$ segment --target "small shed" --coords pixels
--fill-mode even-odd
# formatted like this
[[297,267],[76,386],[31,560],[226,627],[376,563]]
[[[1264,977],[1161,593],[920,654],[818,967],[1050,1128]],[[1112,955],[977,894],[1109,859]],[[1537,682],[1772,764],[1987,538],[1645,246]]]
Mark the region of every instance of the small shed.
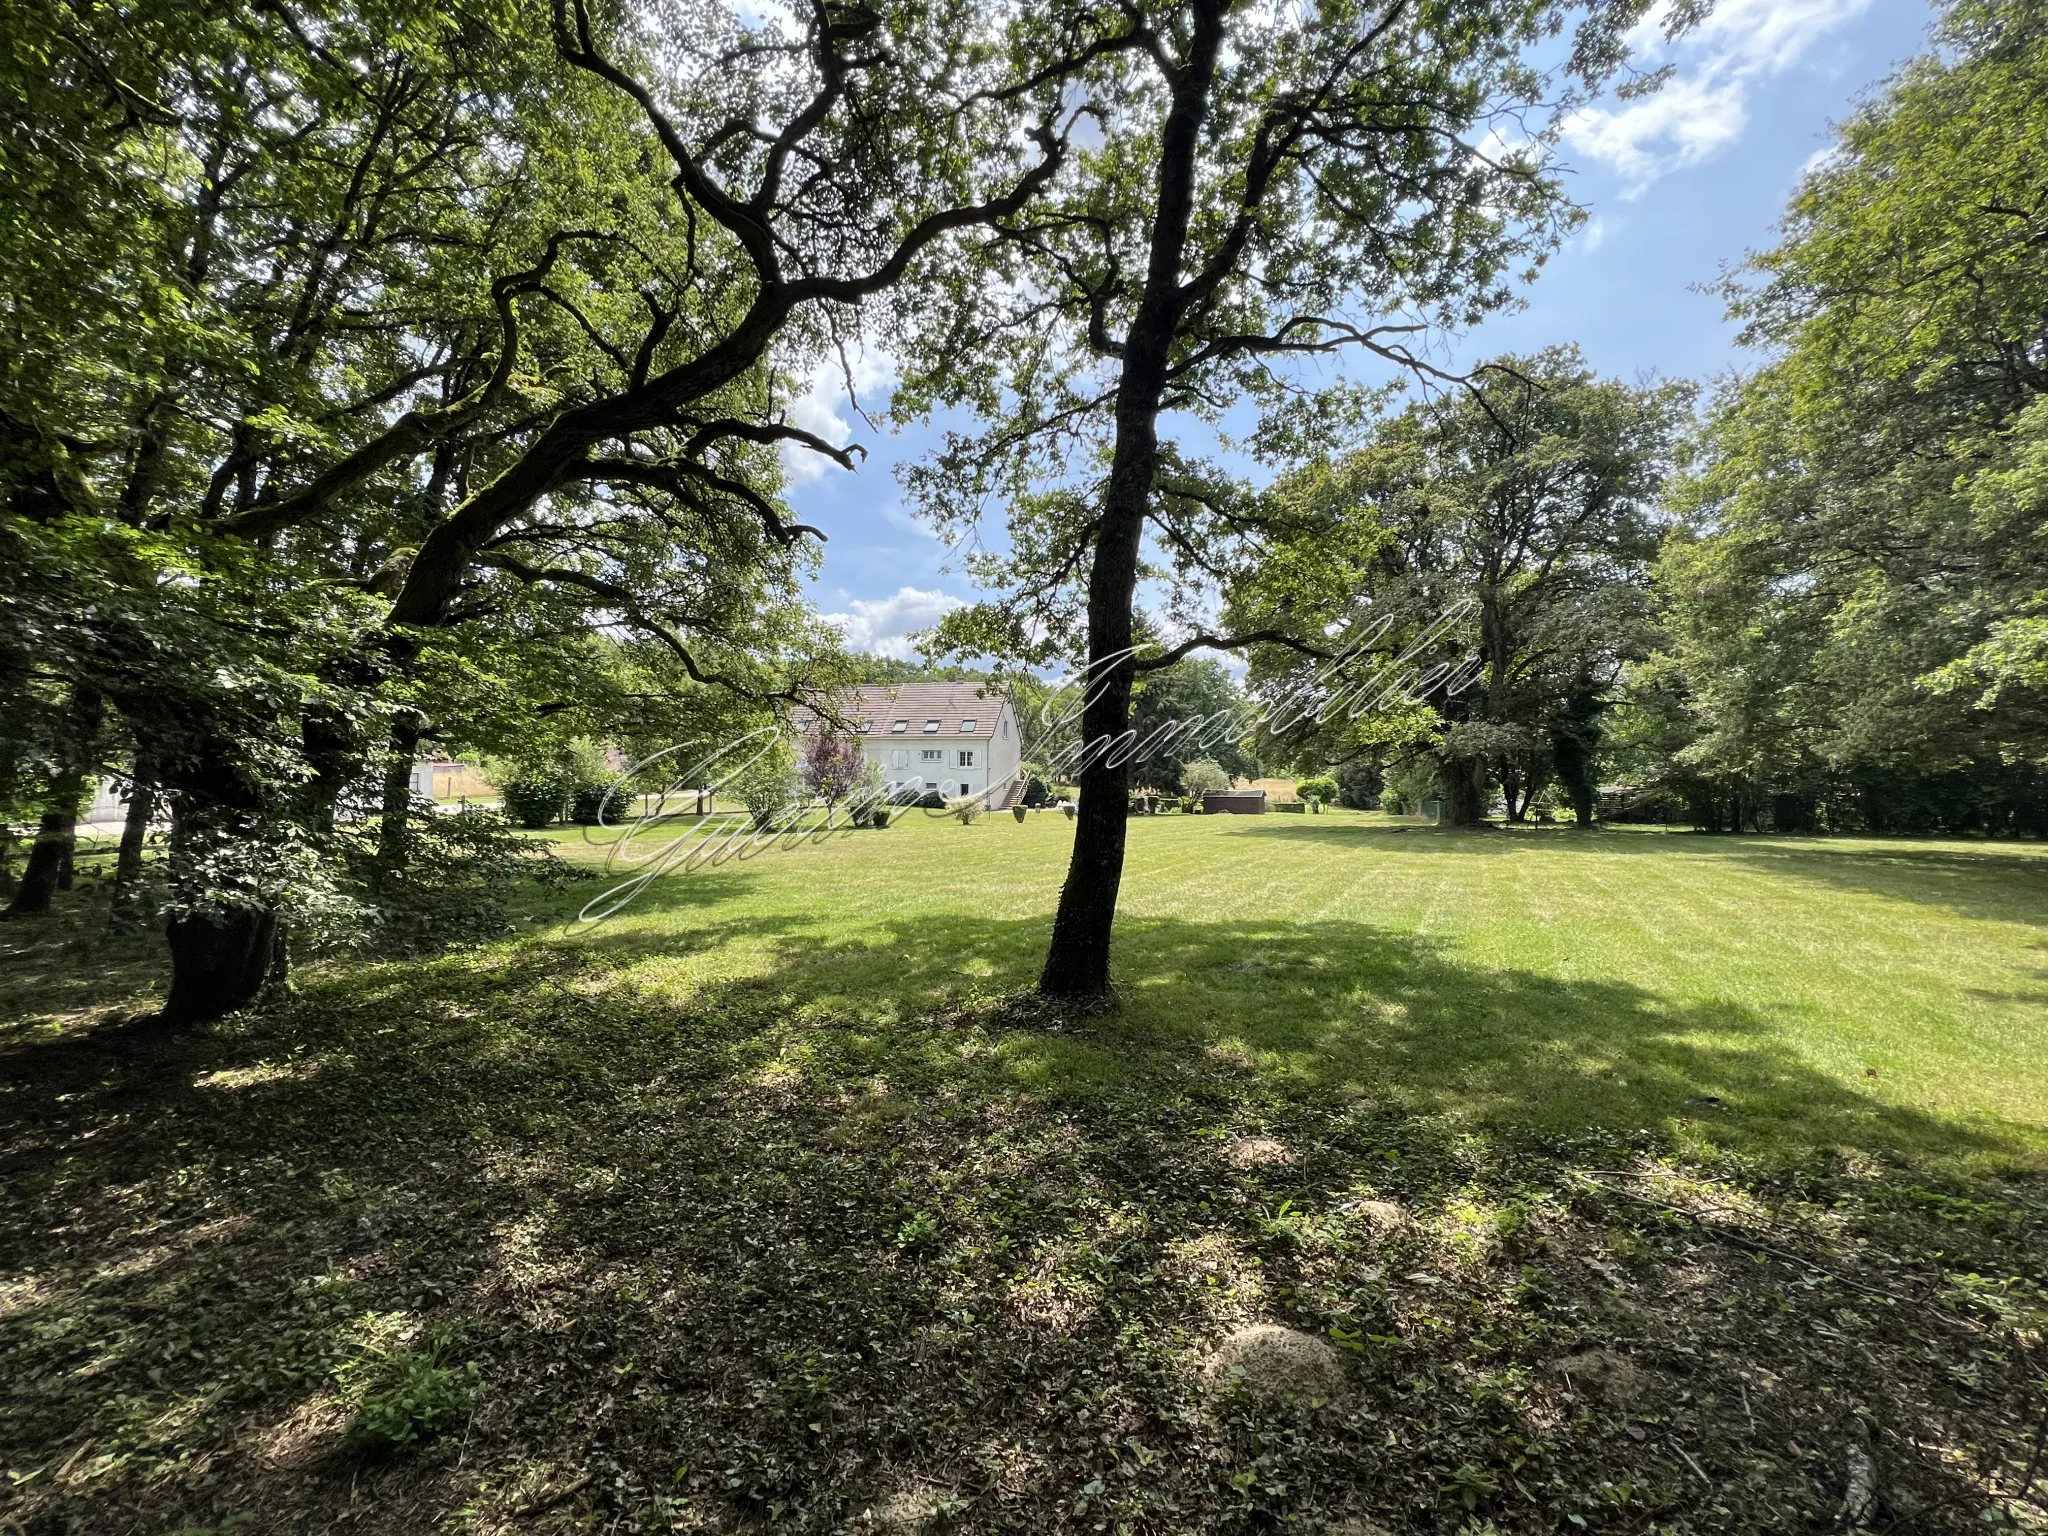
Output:
[[1207,814],[1263,814],[1267,809],[1266,791],[1262,789],[1233,789],[1207,792],[1202,797],[1203,811]]

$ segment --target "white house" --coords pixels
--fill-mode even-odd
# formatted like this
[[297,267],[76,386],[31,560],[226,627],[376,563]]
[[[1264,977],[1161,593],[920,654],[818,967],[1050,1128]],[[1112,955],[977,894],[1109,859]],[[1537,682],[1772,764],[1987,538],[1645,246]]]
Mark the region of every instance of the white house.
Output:
[[880,765],[884,782],[894,791],[936,790],[949,799],[987,794],[990,809],[1003,809],[1021,796],[1024,787],[1016,778],[1022,747],[1016,710],[1007,696],[982,683],[909,683],[861,686],[839,707],[856,722],[864,759]]

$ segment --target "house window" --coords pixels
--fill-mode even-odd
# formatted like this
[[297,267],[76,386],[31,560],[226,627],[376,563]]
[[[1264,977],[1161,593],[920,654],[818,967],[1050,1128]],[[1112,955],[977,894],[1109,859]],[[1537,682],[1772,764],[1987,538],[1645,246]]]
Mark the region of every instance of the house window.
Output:
[[930,763],[941,763],[943,759],[943,751],[939,749],[921,749],[919,756],[921,762]]
[[975,733],[977,728],[977,718],[969,717],[963,719],[960,723],[960,734],[966,735]]
[[856,723],[856,728],[859,733],[864,734],[868,733],[872,722],[866,718],[861,718]]
[[958,753],[956,766],[960,768],[971,768],[975,766],[975,751],[971,749],[961,749]]
[[891,767],[902,770],[908,766],[909,756],[908,751],[899,749],[891,752]]
[[941,725],[940,719],[935,717],[926,720],[923,729],[925,734],[935,734],[939,732]]

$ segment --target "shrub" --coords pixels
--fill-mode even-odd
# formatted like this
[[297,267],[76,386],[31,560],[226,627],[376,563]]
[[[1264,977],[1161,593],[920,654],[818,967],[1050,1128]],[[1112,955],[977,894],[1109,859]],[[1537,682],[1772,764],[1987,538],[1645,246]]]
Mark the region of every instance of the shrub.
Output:
[[1319,808],[1338,798],[1339,787],[1335,777],[1319,776],[1301,780],[1296,787],[1296,793],[1300,799]]
[[1354,762],[1340,767],[1334,776],[1337,786],[1337,803],[1343,807],[1361,810],[1376,810],[1381,806],[1384,776],[1380,765],[1370,762]]
[[626,811],[629,804],[629,791],[622,781],[614,778],[601,781],[587,782],[576,785],[571,796],[570,819],[580,825],[618,824],[627,818]]
[[1035,809],[1052,804],[1053,796],[1046,783],[1040,778],[1033,776],[1028,779],[1021,802],[1026,808]]
[[807,793],[788,745],[777,737],[761,750],[722,786],[723,791],[738,796],[759,830],[768,830],[805,802]]
[[500,788],[505,812],[520,827],[532,830],[548,827],[560,819],[571,796],[572,786],[565,779],[553,775],[523,774],[507,780]]
[[968,799],[952,808],[952,815],[964,825],[972,825],[985,807],[979,800]]
[[1183,768],[1181,786],[1187,794],[1198,795],[1229,789],[1231,785],[1230,777],[1216,762],[1205,759],[1200,759],[1189,763]]

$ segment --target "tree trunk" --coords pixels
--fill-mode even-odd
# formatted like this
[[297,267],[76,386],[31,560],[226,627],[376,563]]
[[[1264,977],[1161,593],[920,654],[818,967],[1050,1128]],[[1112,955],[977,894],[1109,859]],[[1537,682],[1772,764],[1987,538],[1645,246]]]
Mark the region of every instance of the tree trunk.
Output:
[[53,778],[29,861],[4,913],[9,917],[47,912],[57,891],[70,888],[67,876],[75,845],[76,823],[84,802],[103,710],[101,696],[94,690],[82,687],[74,691],[66,727],[69,734],[64,759]]
[[1506,818],[1509,823],[1518,824],[1522,822],[1529,802],[1534,796],[1533,778],[1526,790],[1519,768],[1510,766],[1502,769],[1501,778],[1506,810]]
[[172,919],[167,928],[173,974],[171,990],[161,1014],[162,1023],[182,1025],[207,1021],[254,1002],[275,962],[279,927],[275,912],[231,908],[216,914]]
[[[171,988],[160,1020],[177,1025],[205,1022],[254,1001],[274,963],[280,928],[275,910],[218,902],[203,888],[178,893],[201,908],[170,919],[166,928],[172,966]],[[181,866],[189,866],[195,853],[203,859],[210,838],[238,839],[263,814],[262,788],[242,770],[237,744],[231,740],[199,739],[188,752],[163,763],[163,784],[173,790],[170,853],[175,889]]]
[[126,920],[135,916],[141,900],[141,883],[148,831],[156,809],[157,797],[154,782],[139,761],[135,769],[115,870],[109,922]]
[[1554,773],[1570,798],[1578,828],[1592,827],[1596,812],[1595,756],[1602,734],[1598,721],[1604,702],[1589,686],[1580,686],[1567,700],[1562,715],[1552,720],[1548,730]]
[[42,814],[38,831],[25,868],[5,910],[8,917],[44,913],[50,909],[55,893],[61,888],[65,854],[74,843],[77,802],[75,791],[66,806],[55,797]]
[[1483,758],[1443,760],[1439,763],[1439,773],[1443,794],[1441,824],[1454,827],[1472,827],[1484,821],[1488,805],[1490,783]]
[[1076,837],[1038,990],[1044,995],[1087,998],[1107,994],[1112,931],[1126,849],[1130,766],[1122,752],[1133,682],[1133,605],[1145,521],[1158,465],[1157,419],[1167,384],[1171,348],[1187,304],[1180,275],[1193,208],[1196,155],[1223,36],[1222,0],[1199,0],[1186,63],[1173,84],[1173,102],[1162,131],[1145,293],[1126,335],[1116,402],[1116,436],[1091,567],[1088,608],[1089,667],[1084,679],[1083,756]]
[[388,869],[401,869],[406,862],[412,807],[412,772],[422,731],[417,720],[406,718],[394,725],[387,751],[381,802],[378,854],[378,863]]

